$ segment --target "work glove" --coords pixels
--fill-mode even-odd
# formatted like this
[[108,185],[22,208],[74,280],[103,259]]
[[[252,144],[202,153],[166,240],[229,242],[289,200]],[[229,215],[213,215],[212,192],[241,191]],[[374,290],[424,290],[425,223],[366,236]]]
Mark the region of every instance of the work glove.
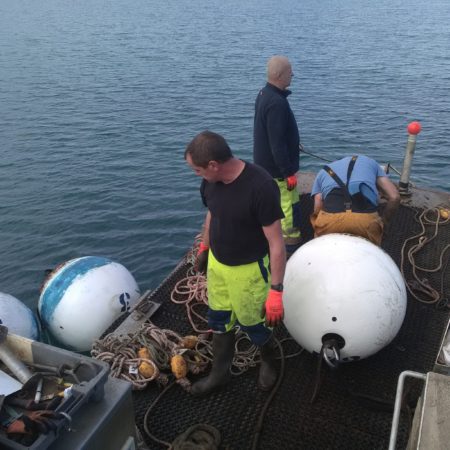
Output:
[[8,434],[27,434],[40,433],[47,434],[52,430],[56,430],[57,426],[57,421],[63,418],[63,415],[50,410],[40,410],[38,411],[28,411],[21,416],[21,417],[10,424],[5,432]]
[[197,272],[206,273],[207,269],[209,251],[209,247],[202,242],[201,242],[198,250],[194,267]]
[[290,176],[285,179],[287,184],[287,189],[290,191],[296,188],[297,184],[297,178],[295,174]]
[[266,319],[265,322],[267,326],[274,327],[280,323],[284,316],[284,311],[282,298],[283,292],[277,291],[273,289],[270,289],[266,300],[263,306],[262,310],[261,317]]

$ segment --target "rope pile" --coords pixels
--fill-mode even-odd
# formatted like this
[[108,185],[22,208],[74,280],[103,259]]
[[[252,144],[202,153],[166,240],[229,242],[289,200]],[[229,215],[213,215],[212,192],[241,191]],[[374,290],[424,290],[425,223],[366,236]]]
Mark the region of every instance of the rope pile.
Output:
[[188,263],[190,268],[188,269],[185,277],[177,282],[171,293],[171,301],[177,304],[184,304],[186,308],[186,313],[192,329],[198,333],[209,333],[211,330],[200,328],[193,319],[195,318],[203,324],[207,325],[207,319],[200,313],[194,310],[208,305],[207,282],[205,275],[195,271],[195,256],[197,252],[201,236],[199,234],[195,239],[194,245],[192,249],[185,258]]
[[198,273],[194,273],[193,269],[189,269],[186,277],[178,281],[171,293],[171,301],[177,304],[184,304],[186,308],[186,313],[192,329],[198,333],[207,333],[210,331],[206,327],[202,328],[193,320],[195,319],[201,323],[207,325],[207,319],[195,309],[202,305],[208,305],[207,286],[206,277],[202,274]]
[[[449,258],[448,253],[444,263],[444,255],[450,247],[449,243],[441,250],[439,258],[439,264],[434,268],[427,268],[418,266],[416,262],[417,255],[424,250],[425,246],[431,243],[438,236],[439,227],[450,223],[450,219],[448,213],[448,208],[442,207],[424,209],[416,218],[421,227],[420,233],[409,238],[404,241],[401,252],[401,261],[400,268],[405,280],[405,264],[407,259],[412,268],[413,280],[409,280],[406,284],[408,290],[415,299],[423,303],[430,304],[440,304],[447,301],[444,297],[444,286],[445,274]],[[432,287],[428,279],[424,276],[421,277],[418,272],[429,273],[436,273],[442,270],[439,291]],[[407,244],[411,241],[415,242],[406,252]],[[432,226],[432,234],[426,231]]]
[[211,358],[210,354],[210,345],[205,336],[187,336],[183,337],[171,330],[160,328],[151,323],[144,323],[137,332],[132,335],[119,335],[111,333],[100,340],[96,340],[93,344],[91,352],[92,357],[106,362],[111,366],[111,376],[129,381],[135,390],[141,390],[147,387],[148,383],[154,380],[163,385],[167,384],[170,372],[175,376],[176,380],[184,389],[189,390],[190,382],[186,377],[187,373],[197,374],[203,371]]

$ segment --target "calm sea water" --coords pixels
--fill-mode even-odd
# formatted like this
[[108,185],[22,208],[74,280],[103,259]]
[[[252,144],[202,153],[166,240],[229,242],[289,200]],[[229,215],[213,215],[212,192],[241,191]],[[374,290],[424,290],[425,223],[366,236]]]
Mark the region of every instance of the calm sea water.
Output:
[[[269,56],[280,53],[290,57],[295,73],[290,100],[301,130],[301,139],[306,149],[328,159],[359,151],[400,169],[406,142],[407,122],[418,119],[424,128],[418,139],[412,177],[416,184],[450,191],[449,171],[450,83],[450,2],[446,0],[380,0],[376,2],[325,0],[189,0],[115,0],[0,0],[0,289],[35,307],[44,270],[69,259],[87,255],[106,256],[125,265],[132,272],[142,290],[156,288],[189,248],[205,214],[198,195],[199,180],[186,168],[182,154],[187,143],[195,134],[207,128],[223,134],[238,157],[251,159],[253,107],[257,91],[265,82],[265,65]],[[302,170],[316,170],[322,163],[304,154],[301,159]]]

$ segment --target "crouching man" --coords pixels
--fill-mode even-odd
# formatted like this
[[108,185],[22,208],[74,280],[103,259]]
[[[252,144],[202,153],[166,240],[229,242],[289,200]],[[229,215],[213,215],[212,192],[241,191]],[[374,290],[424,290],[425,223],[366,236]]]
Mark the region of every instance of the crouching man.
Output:
[[[390,221],[400,202],[400,197],[397,189],[377,162],[366,156],[361,155],[357,156],[348,156],[324,166],[319,172],[314,182],[311,194],[314,198],[314,211],[311,217],[315,237],[331,233],[346,233],[366,238],[377,245],[381,244],[384,228]],[[387,200],[381,218],[378,212],[378,202],[379,193]]]

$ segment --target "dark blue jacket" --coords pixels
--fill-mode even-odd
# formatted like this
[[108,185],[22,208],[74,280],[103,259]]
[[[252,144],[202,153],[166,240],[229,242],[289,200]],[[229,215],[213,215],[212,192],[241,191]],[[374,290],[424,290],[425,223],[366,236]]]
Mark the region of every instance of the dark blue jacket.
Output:
[[265,87],[259,92],[255,104],[254,131],[254,145],[253,152],[254,162],[268,171],[273,178],[285,178],[296,173],[299,169],[299,133],[297,123],[286,96],[292,93],[288,90],[282,90],[267,82]]

